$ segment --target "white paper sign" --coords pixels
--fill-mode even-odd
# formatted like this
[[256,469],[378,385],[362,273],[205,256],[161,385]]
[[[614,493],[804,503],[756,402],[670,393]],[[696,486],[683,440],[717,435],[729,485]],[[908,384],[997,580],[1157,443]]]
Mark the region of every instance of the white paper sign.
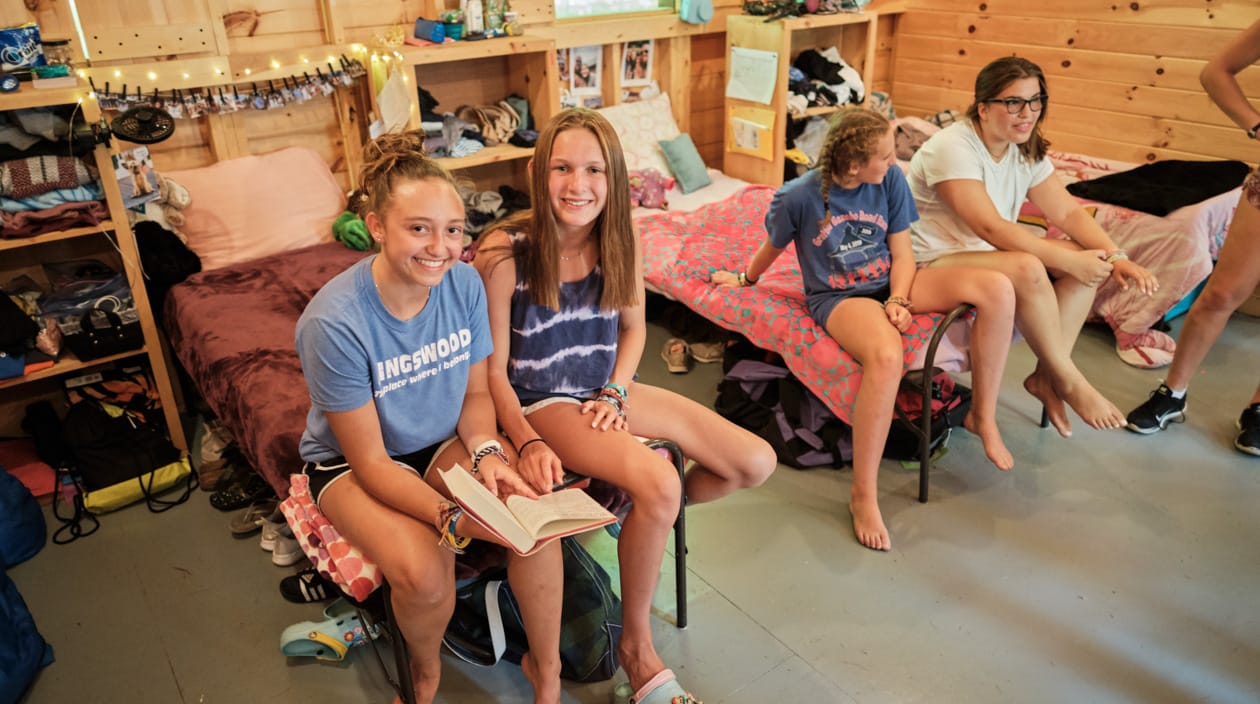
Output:
[[776,86],[778,69],[778,52],[757,50],[732,46],[730,58],[730,73],[726,90],[726,97],[770,104]]

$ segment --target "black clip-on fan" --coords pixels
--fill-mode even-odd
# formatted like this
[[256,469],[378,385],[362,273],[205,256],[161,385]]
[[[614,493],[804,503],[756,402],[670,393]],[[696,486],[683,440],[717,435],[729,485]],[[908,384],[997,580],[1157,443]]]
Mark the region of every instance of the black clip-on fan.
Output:
[[174,120],[164,109],[146,105],[138,105],[126,110],[111,122],[112,133],[127,141],[140,144],[151,144],[163,141],[173,134],[175,126]]

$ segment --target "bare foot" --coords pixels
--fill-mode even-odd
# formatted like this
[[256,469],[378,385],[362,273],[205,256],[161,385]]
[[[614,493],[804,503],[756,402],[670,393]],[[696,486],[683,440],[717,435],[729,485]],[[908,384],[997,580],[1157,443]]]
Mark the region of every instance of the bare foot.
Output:
[[851,497],[850,507],[855,535],[859,543],[866,547],[874,550],[887,551],[891,550],[891,541],[876,500]]
[[1124,426],[1127,421],[1125,415],[1114,405],[1082,378],[1078,383],[1060,389],[1059,395],[1087,424],[1096,429],[1116,429]]
[[969,411],[963,422],[964,428],[981,439],[988,459],[1000,470],[1007,471],[1013,468],[1014,464],[1013,457],[1005,445],[996,424],[992,422],[982,424],[975,420],[974,413]]
[[1066,438],[1071,436],[1071,426],[1064,403],[1050,383],[1042,379],[1035,371],[1024,380],[1024,388],[1042,403],[1049,419],[1061,436]]
[[561,687],[558,672],[549,678],[538,671],[529,653],[525,653],[522,657],[521,664],[522,671],[533,688],[535,704],[559,704],[561,696]]

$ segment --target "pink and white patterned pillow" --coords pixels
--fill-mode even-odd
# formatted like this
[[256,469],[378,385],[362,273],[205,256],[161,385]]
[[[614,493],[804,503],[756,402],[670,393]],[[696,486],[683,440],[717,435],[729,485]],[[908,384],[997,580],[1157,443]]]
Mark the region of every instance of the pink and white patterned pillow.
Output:
[[644,100],[610,106],[598,110],[614,127],[621,142],[628,171],[642,171],[653,168],[669,178],[674,176],[659,144],[661,140],[671,140],[679,136],[680,131],[674,119],[668,95],[663,93],[658,96]]

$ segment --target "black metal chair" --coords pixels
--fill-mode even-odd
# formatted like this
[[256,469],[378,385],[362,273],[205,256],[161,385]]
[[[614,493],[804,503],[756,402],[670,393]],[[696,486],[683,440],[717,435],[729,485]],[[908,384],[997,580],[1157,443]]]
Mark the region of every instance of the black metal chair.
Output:
[[[388,580],[384,580],[381,586],[366,603],[357,603],[364,624],[371,629],[378,628],[387,634],[392,646],[394,669],[391,673],[379,651],[375,640],[368,639],[374,654],[387,680],[398,694],[404,704],[415,704],[414,683],[410,676],[410,658],[406,642],[392,608],[391,589]],[[674,526],[676,618],[676,627],[683,630],[687,625],[685,512],[686,498],[684,494]],[[677,444],[669,440],[657,438],[643,441],[648,447],[665,455],[678,471],[680,483],[685,480],[685,458]],[[370,602],[378,597],[382,603],[379,607]]]

